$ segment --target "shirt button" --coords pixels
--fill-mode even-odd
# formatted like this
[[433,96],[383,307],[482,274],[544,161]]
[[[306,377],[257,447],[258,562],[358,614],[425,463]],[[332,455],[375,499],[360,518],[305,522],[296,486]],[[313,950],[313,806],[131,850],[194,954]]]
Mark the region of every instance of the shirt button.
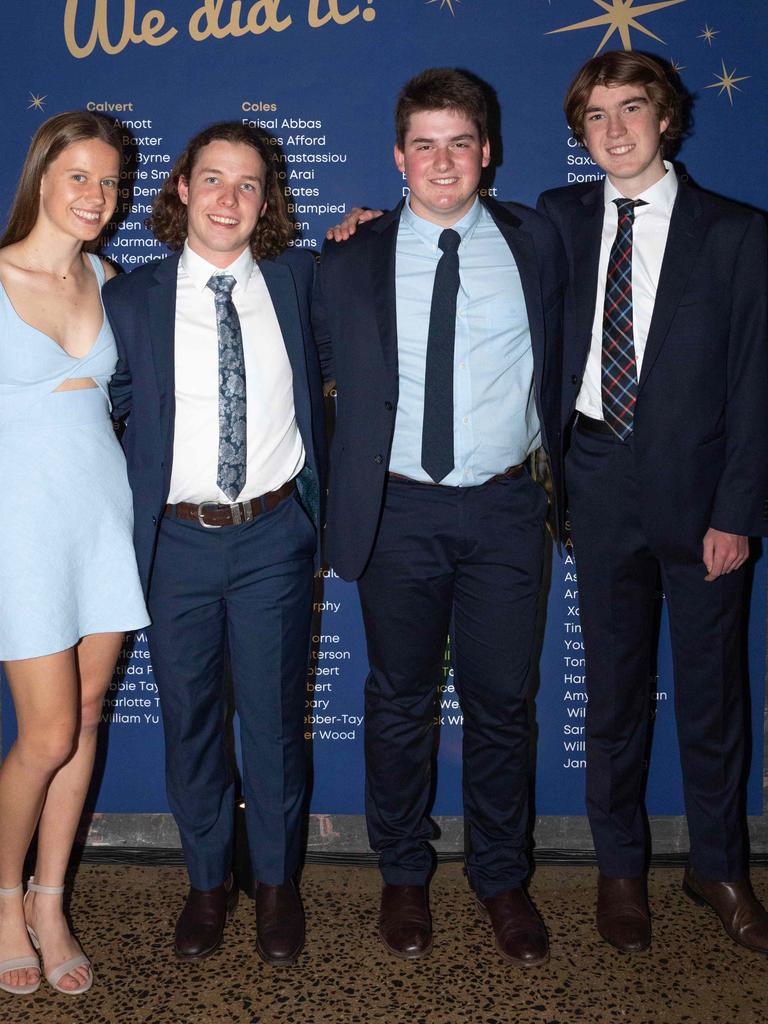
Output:
[[464,370],[466,365],[464,361],[459,364],[459,368],[463,370],[463,368]]
[[463,423],[465,424],[469,423],[470,419],[470,417],[468,416],[464,416],[463,419]]

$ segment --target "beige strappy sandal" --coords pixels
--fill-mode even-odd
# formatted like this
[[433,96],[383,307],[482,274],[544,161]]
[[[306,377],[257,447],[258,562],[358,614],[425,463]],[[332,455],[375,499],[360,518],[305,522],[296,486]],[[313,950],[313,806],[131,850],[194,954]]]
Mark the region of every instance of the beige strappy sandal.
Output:
[[[47,982],[56,990],[63,995],[74,996],[83,994],[89,990],[93,983],[93,970],[89,958],[82,952],[48,971],[43,960],[43,968]],[[89,971],[89,977],[77,989],[64,989],[58,984],[66,974],[81,966],[86,966]],[[28,891],[49,895],[61,895],[64,891],[64,886],[51,887],[35,883],[31,877],[28,883]],[[40,943],[32,927],[27,925],[29,935],[35,949],[40,950]]]
[[[37,991],[41,982],[41,976],[40,962],[37,956],[28,955],[0,961],[0,975],[10,971],[26,969],[35,969],[39,972],[37,982],[21,986],[14,986],[0,981],[0,989],[11,994],[20,995],[29,995]],[[22,892],[22,886],[20,882],[18,885],[12,888],[0,888],[0,897],[12,897]]]

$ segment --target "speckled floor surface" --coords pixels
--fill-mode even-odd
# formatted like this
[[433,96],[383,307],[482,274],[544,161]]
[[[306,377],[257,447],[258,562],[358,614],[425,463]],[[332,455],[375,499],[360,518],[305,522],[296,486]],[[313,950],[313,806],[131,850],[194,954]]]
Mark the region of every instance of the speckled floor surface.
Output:
[[[490,930],[477,913],[458,864],[440,865],[430,890],[436,940],[432,956],[409,965],[387,954],[376,940],[379,876],[372,868],[308,866],[301,884],[308,918],[307,945],[296,966],[278,969],[263,965],[252,951],[254,936],[253,907],[243,897],[216,956],[197,964],[179,964],[169,952],[173,926],[186,891],[182,868],[81,865],[71,909],[85,949],[93,959],[97,980],[89,994],[75,999],[56,995],[45,983],[34,997],[12,997],[0,992],[0,1024],[335,1024],[763,1024],[768,1018],[768,960],[732,945],[710,913],[694,905],[680,892],[680,870],[655,869],[649,881],[655,936],[651,953],[625,957],[598,939],[592,927],[594,872],[591,868],[541,867],[530,890],[549,927],[553,958],[543,967],[525,970],[505,966],[494,952]],[[768,868],[752,872],[757,893],[768,901]]]

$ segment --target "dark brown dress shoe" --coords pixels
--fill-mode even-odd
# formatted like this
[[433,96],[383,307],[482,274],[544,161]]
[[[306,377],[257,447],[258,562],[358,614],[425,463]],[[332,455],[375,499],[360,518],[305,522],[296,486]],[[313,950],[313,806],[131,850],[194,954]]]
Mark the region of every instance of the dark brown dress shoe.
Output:
[[613,879],[599,873],[596,918],[597,929],[602,938],[621,952],[640,952],[648,949],[651,941],[651,924],[645,877]]
[[186,902],[175,928],[174,950],[177,957],[182,960],[198,960],[209,956],[215,952],[221,944],[226,921],[234,912],[237,905],[238,891],[231,876],[226,883],[210,891],[203,891],[190,887]]
[[712,881],[701,876],[688,866],[684,872],[683,888],[687,895],[697,903],[709,906],[718,916],[727,934],[737,943],[751,950],[768,955],[768,913],[755,896],[748,878],[733,882]]
[[379,926],[379,936],[385,947],[395,956],[410,960],[426,956],[432,949],[432,926],[427,897],[426,886],[385,884],[382,888]]
[[299,893],[293,879],[279,885],[268,885],[261,882],[256,883],[255,903],[257,935],[256,948],[259,955],[266,963],[277,966],[291,964],[296,960],[304,945],[305,939],[305,918]]
[[491,923],[496,941],[496,949],[505,961],[520,966],[535,966],[545,963],[549,958],[548,936],[543,922],[523,888],[514,888],[478,901],[481,913]]

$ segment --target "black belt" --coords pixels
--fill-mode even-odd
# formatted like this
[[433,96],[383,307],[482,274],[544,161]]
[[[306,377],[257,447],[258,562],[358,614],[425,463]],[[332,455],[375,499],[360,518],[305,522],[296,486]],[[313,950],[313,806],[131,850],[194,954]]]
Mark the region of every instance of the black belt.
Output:
[[620,440],[612,429],[604,420],[600,420],[589,417],[579,411],[576,422],[576,426],[580,431],[600,434],[609,435],[618,440]]
[[[498,473],[484,481],[483,484],[497,482],[508,479],[517,479],[523,474],[525,467],[525,463],[509,467],[502,473]],[[441,484],[437,484],[433,481],[418,481],[404,475],[389,471],[388,476],[392,479],[401,482],[426,486],[444,486]]]
[[221,504],[211,501],[197,505],[190,503],[169,504],[165,506],[165,515],[172,515],[180,519],[196,521],[203,527],[216,528],[249,522],[256,517],[273,509],[295,490],[295,481],[291,480],[278,489],[247,501],[233,504]]

